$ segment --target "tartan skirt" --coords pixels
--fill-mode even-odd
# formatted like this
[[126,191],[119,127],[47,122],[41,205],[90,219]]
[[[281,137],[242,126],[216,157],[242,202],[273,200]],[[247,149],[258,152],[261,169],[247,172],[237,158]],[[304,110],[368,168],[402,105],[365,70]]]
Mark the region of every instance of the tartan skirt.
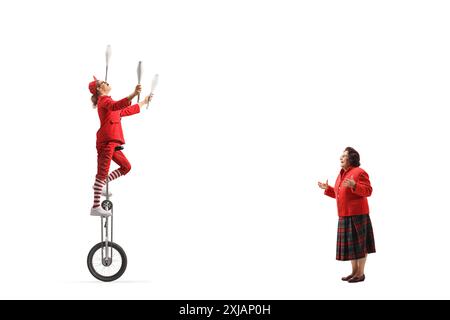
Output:
[[365,214],[366,215],[360,215],[344,217],[339,217],[337,237],[336,255],[336,259],[343,261],[354,260],[364,258],[367,254],[376,252],[375,247],[375,243],[371,221],[369,215]]

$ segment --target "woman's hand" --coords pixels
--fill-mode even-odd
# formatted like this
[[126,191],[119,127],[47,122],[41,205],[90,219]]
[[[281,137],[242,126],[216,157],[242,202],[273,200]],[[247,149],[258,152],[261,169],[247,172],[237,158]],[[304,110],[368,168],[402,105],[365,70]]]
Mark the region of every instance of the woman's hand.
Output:
[[146,104],[149,104],[151,101],[153,97],[153,93],[152,92],[149,96],[145,97]]
[[136,96],[140,94],[142,90],[142,86],[139,84],[138,84],[135,89],[134,94],[133,92],[134,96]]
[[128,100],[132,101],[134,97],[138,96],[142,90],[142,86],[139,84],[138,84],[135,89],[134,92],[127,97]]
[[356,183],[353,177],[353,174],[350,178],[346,178],[343,183],[344,188],[345,187],[349,187],[353,189],[356,185]]
[[142,109],[142,107],[148,105],[152,99],[153,95],[154,94],[150,94],[150,95],[145,97],[144,100],[139,103],[139,105]]
[[318,183],[319,188],[326,190],[328,187],[328,181],[327,179],[325,183],[319,182]]

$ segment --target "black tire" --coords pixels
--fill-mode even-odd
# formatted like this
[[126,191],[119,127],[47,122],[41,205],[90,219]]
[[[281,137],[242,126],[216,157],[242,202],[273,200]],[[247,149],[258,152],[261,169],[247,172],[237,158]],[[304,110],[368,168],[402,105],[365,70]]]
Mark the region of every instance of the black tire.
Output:
[[[88,268],[91,274],[96,278],[101,281],[105,282],[109,282],[114,281],[121,277],[125,271],[127,266],[127,257],[124,250],[116,243],[108,242],[108,246],[113,248],[113,260],[111,266],[106,267],[102,265],[103,270],[109,270],[105,268],[110,268],[114,273],[111,275],[104,275],[99,272],[95,267],[99,268],[97,260],[94,264],[94,257],[101,262],[101,251],[105,247],[106,243],[102,242],[95,245],[90,251],[87,258],[87,262]],[[119,268],[117,272],[114,272],[113,266],[115,262],[121,266],[117,265],[114,266],[116,269]],[[98,251],[100,254],[100,260],[96,254]],[[118,253],[120,256],[120,262],[117,256]]]

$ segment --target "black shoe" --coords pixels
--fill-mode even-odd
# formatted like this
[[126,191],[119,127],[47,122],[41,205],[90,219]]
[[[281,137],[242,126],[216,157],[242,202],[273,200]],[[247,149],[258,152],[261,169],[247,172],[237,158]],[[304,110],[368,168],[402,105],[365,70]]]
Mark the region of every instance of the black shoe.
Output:
[[353,283],[362,282],[365,280],[365,276],[364,273],[361,277],[355,276],[353,277],[349,280],[348,281],[349,283]]
[[341,278],[342,281],[348,281],[355,276],[353,275],[355,274],[351,274],[351,275],[344,277]]

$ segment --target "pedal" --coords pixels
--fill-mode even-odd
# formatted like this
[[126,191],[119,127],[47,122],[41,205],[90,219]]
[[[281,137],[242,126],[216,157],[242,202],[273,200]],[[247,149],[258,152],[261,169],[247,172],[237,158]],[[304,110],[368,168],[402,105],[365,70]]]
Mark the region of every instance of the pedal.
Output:
[[112,202],[108,200],[104,200],[101,204],[102,208],[107,211],[110,211],[113,207],[113,206]]

